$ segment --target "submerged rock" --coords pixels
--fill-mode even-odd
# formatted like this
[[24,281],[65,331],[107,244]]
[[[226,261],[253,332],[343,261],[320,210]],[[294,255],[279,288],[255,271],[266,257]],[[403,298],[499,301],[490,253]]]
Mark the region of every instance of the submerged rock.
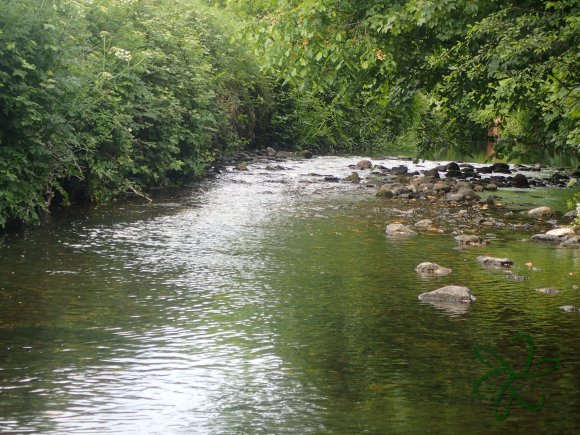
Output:
[[470,288],[454,285],[449,285],[432,291],[420,294],[418,297],[419,300],[424,301],[454,302],[455,303],[469,303],[477,299],[472,294]]
[[488,267],[509,268],[513,265],[513,261],[507,258],[499,258],[487,256],[479,256],[475,259],[484,266]]
[[558,294],[560,291],[558,289],[554,288],[539,288],[535,290],[540,293],[549,294]]
[[568,312],[580,312],[580,307],[576,307],[571,305],[563,305],[565,306],[560,306],[559,309]]
[[559,245],[563,247],[580,248],[580,236],[574,236],[566,239]]
[[417,233],[405,225],[401,224],[389,224],[386,228],[386,233],[387,235],[396,236],[415,236]]
[[485,240],[481,237],[476,235],[468,235],[462,234],[464,235],[459,235],[454,237],[455,240],[461,245],[476,246],[488,244],[489,242]]
[[505,271],[506,278],[509,280],[519,282],[527,280],[528,278],[527,276],[521,275],[511,272],[513,271],[506,270],[508,271]]
[[443,267],[435,263],[427,262],[423,262],[418,265],[415,269],[416,273],[425,274],[443,276],[450,274],[453,271],[449,268]]

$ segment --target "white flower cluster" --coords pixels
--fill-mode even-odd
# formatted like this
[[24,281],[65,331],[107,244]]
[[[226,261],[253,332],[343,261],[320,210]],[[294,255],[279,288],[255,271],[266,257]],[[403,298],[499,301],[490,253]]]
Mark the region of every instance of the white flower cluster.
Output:
[[114,56],[124,61],[129,62],[131,61],[132,57],[130,52],[121,48],[117,47],[113,46],[115,47],[111,47],[111,51],[112,51]]

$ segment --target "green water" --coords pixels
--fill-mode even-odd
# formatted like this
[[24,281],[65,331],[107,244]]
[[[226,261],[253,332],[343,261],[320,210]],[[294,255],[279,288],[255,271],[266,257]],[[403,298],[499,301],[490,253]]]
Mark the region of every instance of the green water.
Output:
[[[404,207],[375,198],[372,189],[348,184],[325,183],[310,173],[348,175],[350,159],[331,158],[287,164],[289,170],[274,174],[259,166],[246,173],[229,173],[195,190],[162,195],[152,205],[128,204],[60,214],[44,225],[0,240],[0,432],[93,433],[506,433],[572,433],[580,430],[580,314],[560,311],[559,305],[580,305],[580,257],[578,250],[528,242],[530,234],[491,228],[482,232],[492,243],[488,246],[459,250],[448,229],[402,240],[384,235],[387,222],[420,220],[421,204]],[[561,368],[549,376],[514,381],[514,388],[528,401],[536,403],[543,394],[546,402],[541,411],[526,410],[514,402],[507,420],[495,421],[493,400],[479,400],[472,391],[473,383],[491,369],[476,360],[474,348],[481,345],[496,350],[517,370],[523,370],[527,348],[511,338],[518,333],[528,333],[534,340],[536,361],[543,357],[560,359]],[[469,285],[478,301],[452,310],[417,301],[417,295],[446,284]],[[502,194],[521,208],[548,200],[562,212],[567,192],[547,190],[533,192],[509,191]],[[510,281],[504,273],[482,269],[475,258],[481,254],[512,258],[515,272],[529,278],[522,282]],[[434,261],[454,270],[448,277],[424,278],[413,271],[421,261]],[[490,398],[498,394],[505,380],[500,374],[481,389]],[[562,290],[556,295],[540,294],[533,289],[550,286]]]

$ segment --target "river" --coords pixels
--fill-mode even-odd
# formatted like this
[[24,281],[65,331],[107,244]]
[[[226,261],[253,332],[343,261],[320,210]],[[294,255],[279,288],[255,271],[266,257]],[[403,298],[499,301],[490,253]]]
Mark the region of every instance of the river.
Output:
[[[138,202],[60,211],[39,227],[0,237],[0,433],[198,433],[202,434],[297,433],[571,433],[580,431],[580,314],[561,311],[559,305],[580,305],[580,255],[578,250],[529,242],[530,233],[489,229],[490,246],[459,250],[449,231],[431,232],[404,239],[385,236],[386,223],[412,219],[421,212],[419,202],[410,209],[373,196],[375,189],[349,183],[331,183],[314,174],[346,177],[358,158],[324,157],[310,160],[282,162],[279,172],[258,163],[242,173],[230,170],[194,188],[158,194],[151,205]],[[478,301],[453,312],[418,301],[417,294],[448,284],[469,285]],[[546,203],[563,212],[569,191],[553,189],[509,190],[501,194],[521,209]],[[505,274],[482,269],[474,257],[484,254],[514,259],[514,272],[527,276],[525,281],[510,281]],[[435,261],[454,270],[450,276],[425,278],[413,271],[421,261]],[[515,378],[497,407],[498,415],[510,412],[502,422],[495,418],[496,402],[511,373],[542,373],[546,376]],[[483,400],[472,391],[478,379],[503,364],[513,371],[500,371],[482,384]],[[540,294],[533,289],[550,286],[561,290],[560,294]],[[524,334],[535,344],[532,349],[515,335]],[[530,349],[534,352],[533,364],[525,371]],[[544,397],[543,408],[532,410]],[[387,166],[401,163],[377,160]]]

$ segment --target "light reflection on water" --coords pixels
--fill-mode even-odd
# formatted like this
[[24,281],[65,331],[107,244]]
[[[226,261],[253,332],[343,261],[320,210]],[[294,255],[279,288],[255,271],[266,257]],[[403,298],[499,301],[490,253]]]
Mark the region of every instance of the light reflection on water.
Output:
[[[579,386],[578,318],[558,310],[558,305],[580,304],[579,295],[570,289],[579,269],[577,251],[519,242],[524,236],[493,231],[493,243],[485,248],[458,250],[449,233],[424,235],[408,239],[388,239],[383,228],[390,219],[420,219],[404,210],[392,211],[373,196],[373,189],[346,183],[325,183],[319,175],[347,176],[357,159],[325,158],[284,164],[290,169],[274,174],[259,166],[246,173],[229,173],[192,194],[184,191],[150,205],[102,206],[79,218],[74,216],[10,239],[2,247],[0,269],[0,431],[74,433],[296,433],[419,432],[502,431],[510,428],[529,429],[553,423],[564,433],[578,427]],[[567,368],[552,380],[543,380],[548,404],[541,413],[518,412],[503,426],[495,426],[490,407],[472,397],[470,384],[486,370],[475,362],[471,349],[477,344],[498,347],[509,353],[509,338],[520,329],[529,332],[545,351],[563,360]],[[416,301],[417,294],[449,283],[469,285],[479,300],[461,313]],[[483,253],[515,259],[514,271],[528,276],[525,282],[509,282],[503,274],[479,269],[475,257]],[[421,261],[436,261],[453,268],[451,276],[428,279],[416,275],[413,268]],[[548,285],[563,288],[561,295],[539,295],[532,289]],[[531,272],[524,263],[533,262],[539,270]]]

